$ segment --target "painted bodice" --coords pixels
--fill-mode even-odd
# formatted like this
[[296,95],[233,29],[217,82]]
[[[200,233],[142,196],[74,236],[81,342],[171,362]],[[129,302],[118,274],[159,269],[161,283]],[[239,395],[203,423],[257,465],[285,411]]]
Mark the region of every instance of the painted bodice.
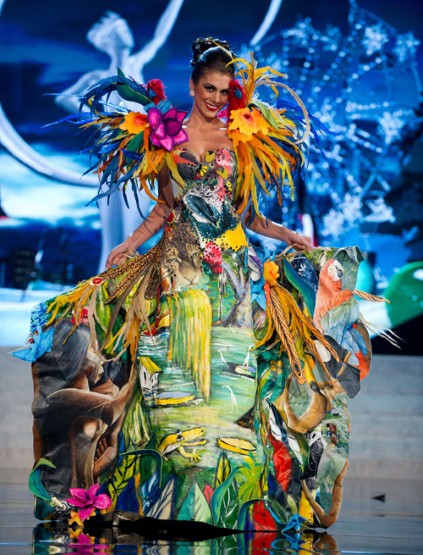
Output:
[[222,249],[238,250],[248,244],[240,220],[233,203],[233,191],[235,187],[237,176],[237,167],[235,151],[224,147],[216,150],[207,151],[203,160],[198,160],[194,154],[188,149],[176,149],[173,154],[175,163],[183,183],[172,180],[173,194],[175,201],[175,206],[170,216],[170,220],[177,218],[190,223],[203,249],[211,242],[215,242]]

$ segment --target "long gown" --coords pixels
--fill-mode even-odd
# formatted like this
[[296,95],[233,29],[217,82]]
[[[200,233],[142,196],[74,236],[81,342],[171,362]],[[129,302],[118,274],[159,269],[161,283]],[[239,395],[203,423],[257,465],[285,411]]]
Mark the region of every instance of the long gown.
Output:
[[233,205],[232,192],[237,176],[236,153],[226,148],[210,151],[199,161],[188,149],[174,148],[172,155],[181,180],[172,180],[174,201],[158,244],[144,255],[137,255],[121,265],[80,284],[76,288],[37,307],[33,312],[31,342],[25,349],[33,361],[34,391],[33,407],[35,464],[30,479],[37,519],[68,518],[72,509],[69,488],[89,488],[97,482],[112,504],[102,512],[123,511],[157,519],[201,522],[228,529],[247,530],[280,530],[304,524],[330,526],[339,514],[343,478],[347,464],[350,421],[347,398],[356,395],[370,362],[370,343],[353,294],[361,254],[357,248],[317,248],[308,253],[280,253],[265,263],[249,243],[243,224]]

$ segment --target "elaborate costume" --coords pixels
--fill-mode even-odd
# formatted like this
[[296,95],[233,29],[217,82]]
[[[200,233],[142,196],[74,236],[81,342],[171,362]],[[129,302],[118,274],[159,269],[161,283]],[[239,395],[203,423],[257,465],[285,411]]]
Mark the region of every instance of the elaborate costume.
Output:
[[[240,62],[242,83],[232,81],[228,112],[228,133],[234,148],[218,148],[199,160],[192,152],[179,146],[187,140],[182,121],[186,115],[169,105],[158,80],[142,86],[121,75],[103,81],[83,99],[92,107],[92,115],[81,123],[98,130],[92,149],[104,189],[99,194],[112,194],[116,188],[140,185],[156,199],[151,184],[164,163],[171,173],[173,196],[161,240],[146,254],[138,255],[40,306],[34,311],[31,342],[20,354],[34,361],[35,466],[30,481],[36,498],[36,517],[85,519],[96,512],[127,511],[140,516],[168,520],[196,521],[227,529],[277,530],[334,523],[340,507],[342,479],[347,468],[349,424],[347,398],[355,395],[370,363],[370,343],[354,297],[356,272],[362,256],[357,248],[319,248],[307,253],[282,253],[264,262],[249,244],[240,215],[247,213],[250,219],[260,214],[262,201],[269,192],[281,196],[284,183],[294,184],[292,175],[302,162],[300,127],[308,128],[308,115],[303,108],[274,109],[254,96],[259,84],[278,88],[277,73],[268,68],[258,69],[254,63]],[[144,106],[142,112],[108,111],[101,105],[104,95],[113,91]]]

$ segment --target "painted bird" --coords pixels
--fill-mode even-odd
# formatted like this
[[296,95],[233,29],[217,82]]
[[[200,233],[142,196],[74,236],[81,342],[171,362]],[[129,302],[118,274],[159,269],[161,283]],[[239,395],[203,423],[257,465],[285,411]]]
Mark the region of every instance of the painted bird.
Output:
[[355,299],[353,291],[342,288],[342,279],[344,275],[344,266],[337,260],[329,259],[323,267],[320,273],[318,290],[316,296],[316,302],[314,314],[314,321],[318,329],[325,335],[329,336],[345,349],[352,353],[348,363],[360,368],[360,377],[364,377],[368,371],[368,359],[369,349],[359,320],[360,316],[358,304]]
[[308,455],[308,446],[307,442],[302,436],[302,434],[297,434],[287,427],[281,415],[275,406],[268,401],[269,411],[269,433],[268,438],[273,447],[273,459],[276,478],[286,493],[291,482],[292,474],[292,466],[293,456],[297,461],[302,469],[305,467]]
[[149,98],[152,98],[153,103],[157,105],[160,101],[165,99],[166,97],[164,89],[164,86],[162,81],[158,79],[153,79],[148,82],[146,86]]

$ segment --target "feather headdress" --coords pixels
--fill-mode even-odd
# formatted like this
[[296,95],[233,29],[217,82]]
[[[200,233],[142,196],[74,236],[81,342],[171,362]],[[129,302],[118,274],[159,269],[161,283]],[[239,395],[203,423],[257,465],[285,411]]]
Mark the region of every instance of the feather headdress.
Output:
[[[238,65],[237,80],[231,81],[228,109],[228,135],[233,143],[238,161],[238,179],[234,197],[240,213],[248,209],[255,214],[261,214],[260,201],[275,193],[281,204],[283,186],[289,185],[292,198],[294,191],[294,173],[304,162],[303,146],[310,133],[310,118],[304,104],[294,91],[280,80],[287,76],[268,66],[260,68],[252,56],[251,62],[239,57],[230,62]],[[279,108],[259,99],[257,90],[262,86],[270,87],[277,98],[280,88],[288,91],[296,101],[294,110],[292,102]]]

